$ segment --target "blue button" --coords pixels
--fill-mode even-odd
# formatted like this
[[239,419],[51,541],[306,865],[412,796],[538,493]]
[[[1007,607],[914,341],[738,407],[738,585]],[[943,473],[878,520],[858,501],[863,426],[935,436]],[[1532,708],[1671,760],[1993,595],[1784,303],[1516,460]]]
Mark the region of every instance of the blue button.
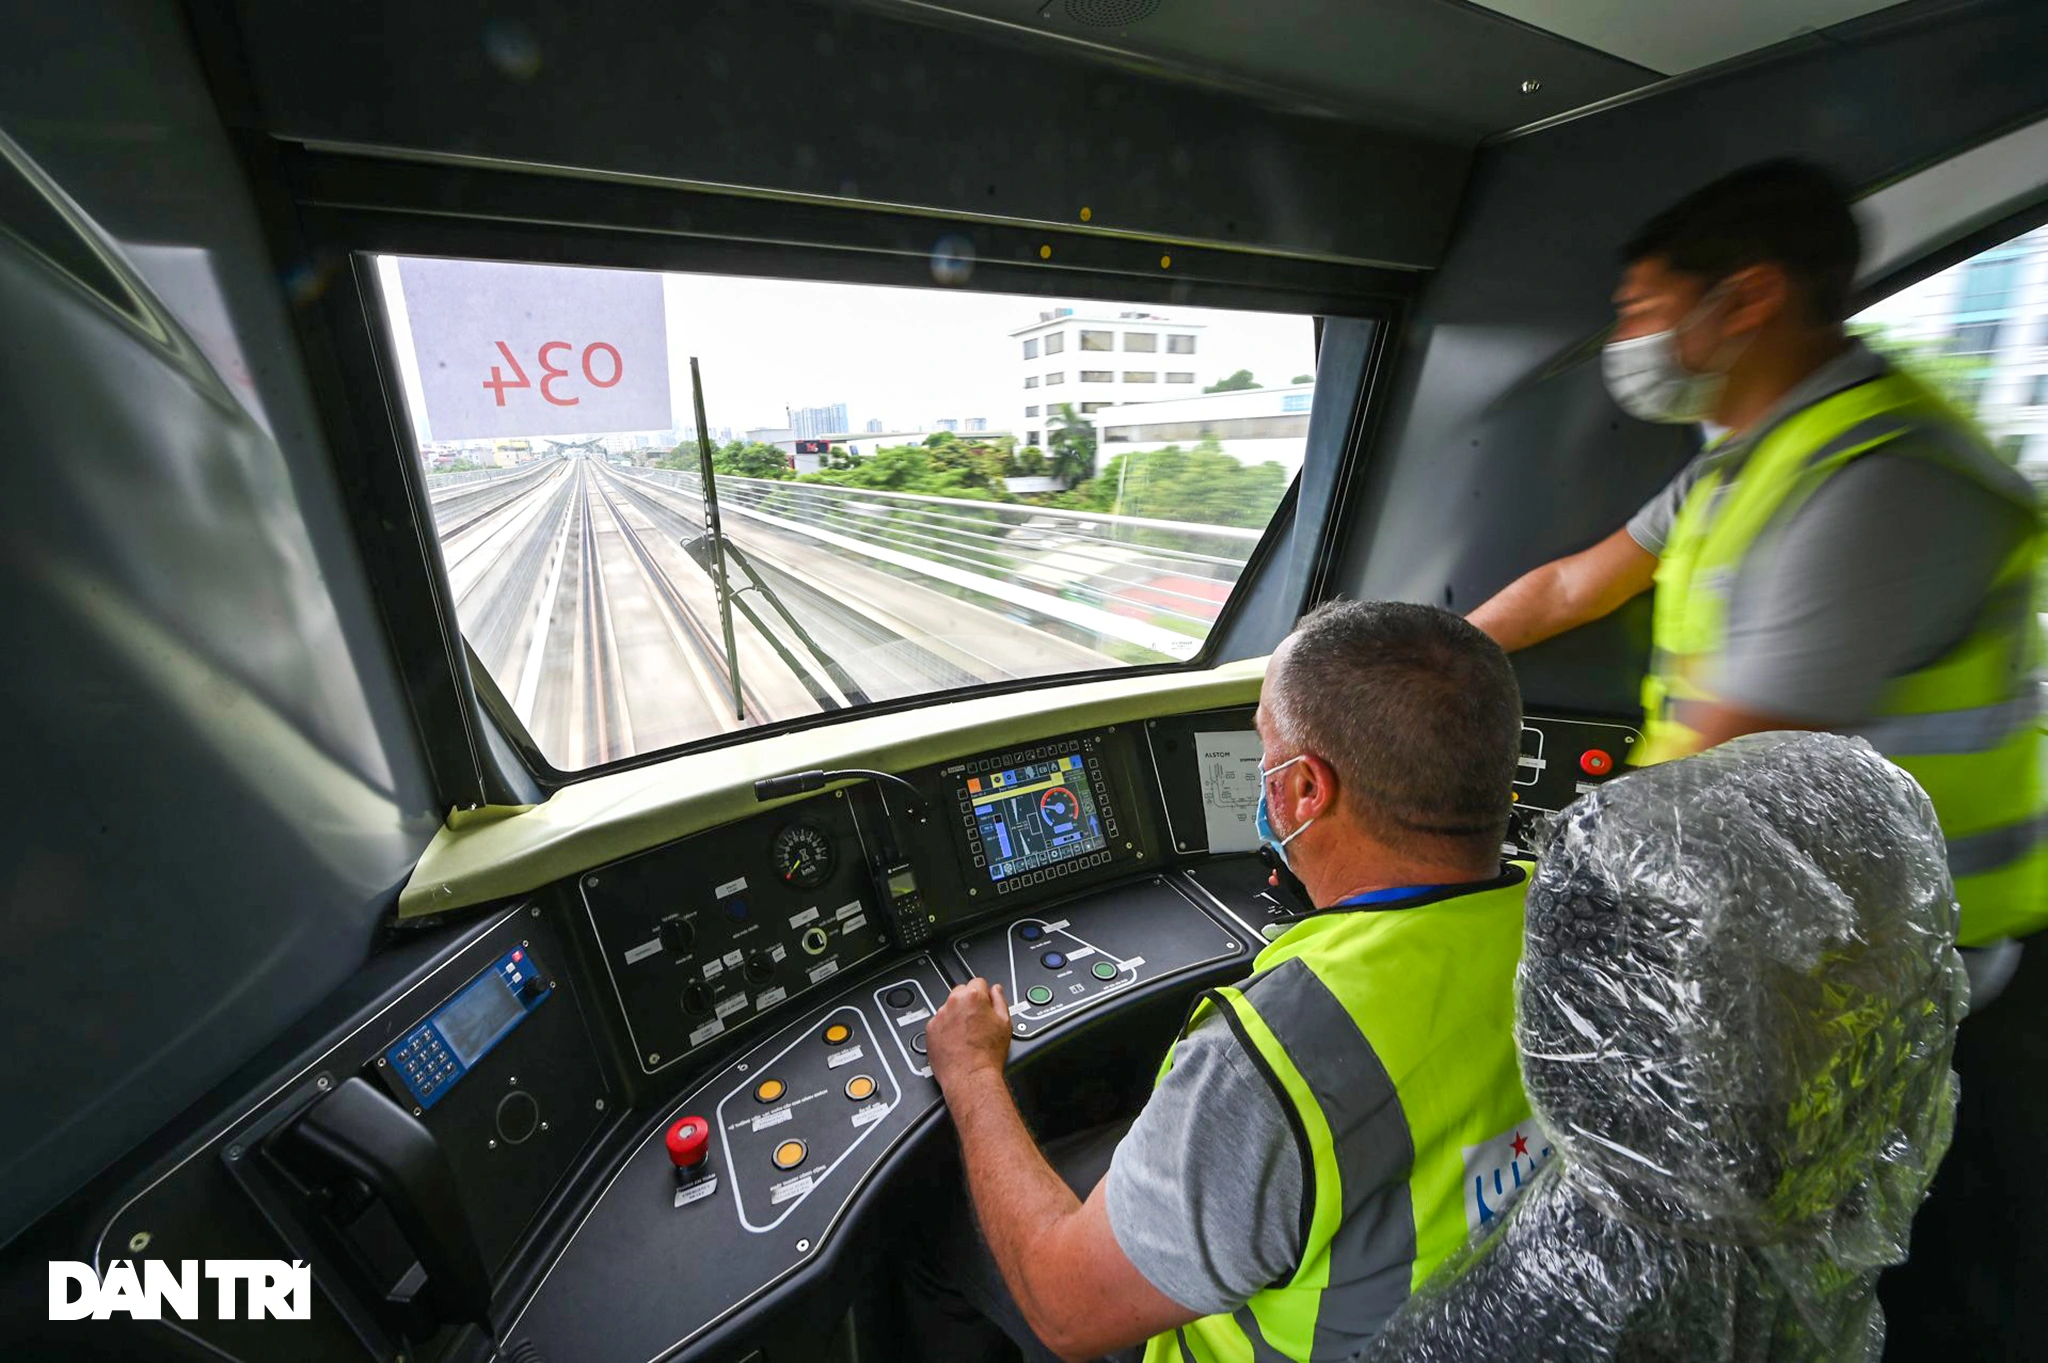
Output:
[[728,917],[736,921],[745,920],[748,915],[748,909],[745,900],[736,898],[727,901],[725,908]]
[[1043,930],[1038,924],[1025,924],[1019,930],[1019,936],[1026,941],[1037,941],[1043,936]]
[[1061,953],[1057,951],[1048,951],[1042,955],[1041,960],[1042,965],[1049,969],[1056,970],[1063,968],[1067,963],[1067,958]]

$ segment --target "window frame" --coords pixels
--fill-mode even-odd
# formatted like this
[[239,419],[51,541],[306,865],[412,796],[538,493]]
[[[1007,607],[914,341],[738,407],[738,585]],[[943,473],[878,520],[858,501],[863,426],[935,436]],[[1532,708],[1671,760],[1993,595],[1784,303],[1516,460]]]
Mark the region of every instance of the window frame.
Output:
[[[1123,353],[1157,353],[1158,332],[1134,332],[1126,331],[1124,335]],[[1142,338],[1147,343],[1141,346],[1131,344],[1131,342]]]
[[[490,678],[480,674],[460,631],[399,386],[389,319],[382,308],[374,256],[396,254],[928,288],[929,219],[919,214],[576,178],[536,176],[496,167],[391,163],[341,150],[295,146],[277,149],[299,201],[293,221],[277,229],[292,252],[318,252],[346,263],[332,286],[301,313],[313,362],[308,366],[338,475],[358,488],[349,525],[367,565],[408,704],[442,808],[536,802],[570,784],[683,756],[851,718],[841,710],[794,717],[575,770],[557,768],[535,747]],[[1420,289],[1416,274],[1354,263],[1179,247],[1173,280],[1156,276],[1156,242],[1079,236],[1101,260],[1085,269],[1005,262],[1001,246],[1044,240],[1043,227],[987,224],[973,291],[1112,303],[1288,312],[1311,319],[1319,337],[1324,315],[1361,319],[1390,335]],[[1279,549],[1293,533],[1298,478],[1275,511],[1203,645],[1189,660],[1027,678],[872,703],[858,715],[892,713],[979,696],[1031,691],[1094,680],[1202,670],[1213,664],[1263,573],[1286,570]],[[1380,345],[1362,372],[1349,423],[1332,436],[1344,465],[1359,459],[1361,412],[1378,411],[1388,347]],[[678,202],[690,204],[697,228],[687,236],[672,227]],[[901,239],[902,251],[876,251],[876,238]]]

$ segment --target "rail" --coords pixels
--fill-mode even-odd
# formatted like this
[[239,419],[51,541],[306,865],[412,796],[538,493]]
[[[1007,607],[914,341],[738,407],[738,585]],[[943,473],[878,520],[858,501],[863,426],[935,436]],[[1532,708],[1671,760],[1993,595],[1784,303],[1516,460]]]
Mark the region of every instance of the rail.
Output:
[[561,456],[547,455],[524,464],[508,467],[491,467],[454,471],[427,471],[424,475],[425,485],[432,497],[445,490],[472,483],[481,483],[528,474]]
[[[1262,534],[1259,530],[1010,503],[738,477],[718,478],[720,506],[756,522],[808,536],[899,569],[920,573],[1170,657],[1189,657],[1198,649]],[[630,476],[702,496],[698,474],[678,470],[632,470]]]

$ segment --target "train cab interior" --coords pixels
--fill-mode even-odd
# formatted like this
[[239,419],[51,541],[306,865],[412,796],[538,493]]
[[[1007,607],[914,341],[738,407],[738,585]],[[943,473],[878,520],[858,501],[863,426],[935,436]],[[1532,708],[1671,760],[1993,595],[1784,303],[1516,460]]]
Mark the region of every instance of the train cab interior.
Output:
[[[10,968],[0,999],[0,1354],[6,1358],[779,1363],[906,1359],[895,1279],[958,1165],[924,1027],[957,983],[1002,981],[1013,1004],[1009,1083],[1042,1141],[1136,1109],[1197,995],[1237,979],[1307,906],[1257,856],[1260,678],[1277,643],[1319,601],[1388,598],[1468,611],[1527,569],[1607,535],[1694,455],[1699,428],[1629,420],[1601,383],[1619,248],[1643,219],[1710,179],[1772,156],[1816,161],[1854,192],[1865,243],[1856,325],[1947,379],[2012,463],[2048,480],[2048,13],[2032,0],[751,0],[302,4],[252,0],[8,2],[0,102],[3,712],[18,725],[0,917]],[[1962,1124],[1905,1263],[1884,1280],[1891,1358],[2029,1356],[2048,1229],[2022,1216],[2048,1111],[1964,1086]],[[1560,810],[1628,770],[1651,626],[1647,599],[1513,657],[1526,715],[1505,855],[1538,857]],[[57,1319],[50,1265],[278,1259],[311,1268],[308,1318]],[[1958,1045],[1981,1067],[2040,1074],[2048,960],[2033,956]]]

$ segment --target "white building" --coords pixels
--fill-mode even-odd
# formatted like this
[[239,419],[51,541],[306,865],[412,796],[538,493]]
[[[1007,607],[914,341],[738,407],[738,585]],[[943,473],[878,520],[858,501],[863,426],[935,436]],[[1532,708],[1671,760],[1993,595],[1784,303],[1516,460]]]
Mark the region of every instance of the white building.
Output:
[[1044,447],[1059,405],[1072,404],[1080,414],[1093,414],[1115,405],[1149,401],[1197,392],[1197,360],[1203,323],[1176,323],[1166,316],[1140,311],[1078,311],[1071,307],[1041,312],[1037,321],[1008,333],[1020,349],[1020,417],[1012,424],[1021,445]]
[[1093,417],[1098,433],[1097,468],[1118,454],[1154,450],[1174,445],[1190,448],[1206,440],[1213,440],[1228,454],[1245,465],[1277,461],[1292,474],[1303,464],[1314,390],[1314,383],[1194,395],[1180,399],[1120,404],[1100,409]]
[[1883,325],[1891,335],[1940,345],[1943,350],[1981,365],[1974,401],[1976,414],[1993,440],[2037,476],[2048,475],[2048,226],[2031,231],[1917,283],[1870,308],[1853,320]]
[[850,425],[847,403],[840,402],[827,405],[790,409],[791,427],[797,439],[819,439],[830,432],[845,430]]

